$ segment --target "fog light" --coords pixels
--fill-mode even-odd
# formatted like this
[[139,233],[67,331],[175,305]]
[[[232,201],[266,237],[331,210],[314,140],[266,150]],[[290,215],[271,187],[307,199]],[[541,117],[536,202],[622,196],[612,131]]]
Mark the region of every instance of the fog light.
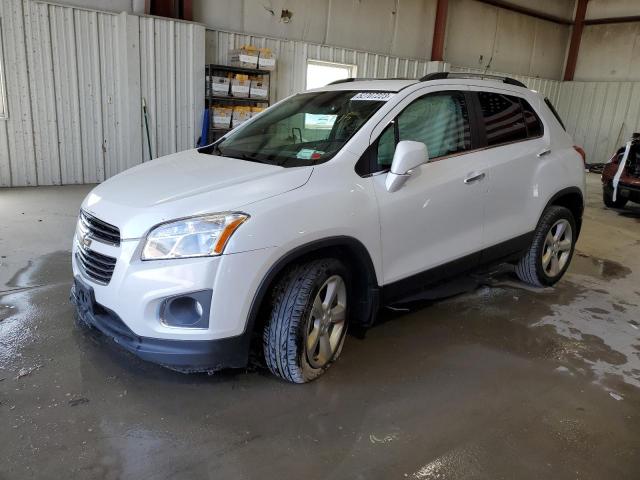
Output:
[[191,328],[207,328],[209,324],[209,314],[212,290],[205,290],[177,296],[169,297],[163,301],[160,312],[160,317],[163,324],[174,327]]

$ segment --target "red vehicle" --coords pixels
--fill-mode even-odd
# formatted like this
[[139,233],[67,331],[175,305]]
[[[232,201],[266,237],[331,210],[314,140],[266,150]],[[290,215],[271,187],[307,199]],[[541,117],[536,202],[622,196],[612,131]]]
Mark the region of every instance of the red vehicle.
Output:
[[624,169],[619,179],[616,198],[614,202],[613,196],[614,188],[613,183],[623,158],[626,146],[620,148],[605,165],[602,173],[603,195],[603,201],[606,206],[612,208],[622,208],[626,205],[628,201],[640,203],[640,134],[636,133],[633,136],[629,153],[626,160]]

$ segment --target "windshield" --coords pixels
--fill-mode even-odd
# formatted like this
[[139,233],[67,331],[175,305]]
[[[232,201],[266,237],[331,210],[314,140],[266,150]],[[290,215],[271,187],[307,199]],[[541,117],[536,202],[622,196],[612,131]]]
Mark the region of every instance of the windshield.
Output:
[[291,98],[266,111],[256,120],[209,147],[199,150],[203,153],[209,153],[287,167],[306,166],[324,162],[334,156],[359,129],[390,97],[393,93],[386,92],[328,91],[326,92],[302,93]]

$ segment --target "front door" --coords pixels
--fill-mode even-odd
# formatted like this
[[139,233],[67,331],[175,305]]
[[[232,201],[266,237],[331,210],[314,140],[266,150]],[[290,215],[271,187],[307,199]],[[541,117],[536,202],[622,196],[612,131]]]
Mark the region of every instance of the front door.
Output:
[[[424,283],[474,267],[478,261],[483,239],[483,215],[486,186],[484,179],[485,160],[482,152],[472,151],[472,133],[465,93],[461,91],[434,92],[417,98],[403,109],[383,131],[376,141],[377,160],[381,173],[373,175],[373,182],[379,206],[384,284],[388,285],[409,278],[410,290],[420,290]],[[388,192],[385,187],[385,170],[389,168],[397,142],[403,140],[421,141],[427,145],[430,161],[415,169],[406,183],[396,192]],[[432,271],[424,275],[418,275],[428,270]]]

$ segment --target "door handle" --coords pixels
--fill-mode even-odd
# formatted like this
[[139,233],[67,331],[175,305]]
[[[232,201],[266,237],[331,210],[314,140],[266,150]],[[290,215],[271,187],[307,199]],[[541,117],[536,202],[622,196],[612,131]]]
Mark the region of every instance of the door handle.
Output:
[[537,154],[538,157],[542,157],[550,154],[551,153],[551,149],[547,148],[541,151]]
[[485,178],[485,173],[484,173],[475,172],[470,174],[464,179],[464,183],[466,184],[470,184],[481,180]]

